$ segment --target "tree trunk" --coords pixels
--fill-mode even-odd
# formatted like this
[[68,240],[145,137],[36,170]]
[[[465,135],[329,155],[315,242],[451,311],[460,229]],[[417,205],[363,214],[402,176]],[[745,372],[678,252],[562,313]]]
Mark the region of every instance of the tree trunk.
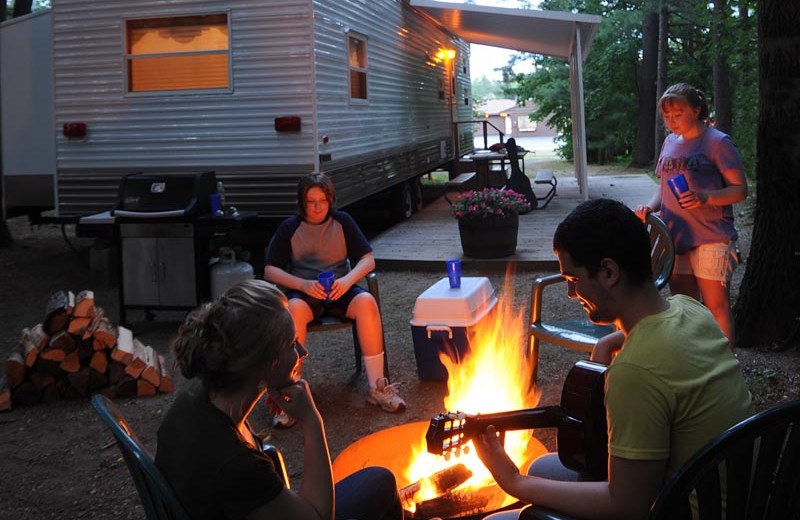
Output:
[[[656,89],[656,100],[660,99],[667,87],[668,61],[668,47],[669,13],[668,4],[667,0],[661,0],[659,15],[658,46],[658,59]],[[655,119],[654,120],[654,161],[657,161],[660,154],[662,144],[665,137],[664,128],[660,114],[656,105],[654,103],[653,107]]]
[[800,54],[797,43],[800,39],[800,3],[781,0],[762,0],[758,3],[759,115],[757,145],[757,194],[754,227],[750,253],[734,311],[737,346],[785,348],[800,341],[800,317],[797,309],[800,298],[800,236],[798,232],[800,200],[800,157],[797,144],[800,140],[800,88]]
[[643,167],[652,163],[655,153],[654,144],[655,115],[653,108],[656,103],[656,85],[658,60],[659,16],[654,2],[645,2],[645,10],[643,14],[642,59],[638,84],[639,102],[637,121],[637,132],[632,162],[632,166]]
[[732,130],[732,100],[731,91],[730,68],[728,61],[728,54],[724,40],[725,26],[728,18],[727,14],[727,0],[714,0],[713,15],[713,30],[712,37],[714,53],[713,68],[713,103],[715,110],[714,120],[716,128],[726,133],[730,134]]

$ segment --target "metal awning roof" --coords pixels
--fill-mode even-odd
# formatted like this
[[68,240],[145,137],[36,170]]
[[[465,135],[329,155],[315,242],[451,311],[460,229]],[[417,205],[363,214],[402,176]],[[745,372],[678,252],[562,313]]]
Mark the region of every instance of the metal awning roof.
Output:
[[570,91],[572,113],[573,145],[575,174],[584,200],[588,200],[588,185],[586,159],[586,147],[582,68],[602,19],[600,16],[562,12],[494,7],[429,0],[410,0],[410,5],[426,14],[455,35],[468,42],[560,58],[567,60],[570,70]]
[[453,33],[468,42],[566,59],[570,57],[575,39],[576,27],[580,29],[581,55],[586,58],[601,21],[601,16],[562,12],[494,7],[427,0],[411,0],[410,5],[428,14]]

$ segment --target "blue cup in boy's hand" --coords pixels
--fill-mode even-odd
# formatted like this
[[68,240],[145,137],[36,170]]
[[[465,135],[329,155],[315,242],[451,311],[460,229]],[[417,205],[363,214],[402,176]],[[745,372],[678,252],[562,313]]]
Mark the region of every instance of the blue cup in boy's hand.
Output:
[[684,174],[679,174],[667,180],[668,185],[675,197],[679,200],[681,196],[681,194],[689,190],[688,184]]
[[326,302],[330,302],[330,293],[332,289],[332,285],[335,277],[335,273],[331,271],[324,271],[318,274],[318,281],[323,287],[327,296],[326,298]]

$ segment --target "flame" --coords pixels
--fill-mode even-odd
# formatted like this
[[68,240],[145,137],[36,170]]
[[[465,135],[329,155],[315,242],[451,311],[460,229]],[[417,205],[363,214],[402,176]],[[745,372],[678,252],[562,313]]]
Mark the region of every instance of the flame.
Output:
[[[513,277],[506,273],[502,296],[494,310],[473,327],[470,333],[471,352],[460,360],[453,360],[445,353],[440,354],[440,360],[448,372],[448,391],[444,401],[444,411],[461,411],[472,414],[517,410],[534,407],[539,397],[531,382],[533,363],[525,354],[526,345],[525,328],[525,309],[515,309]],[[412,449],[412,457],[405,474],[410,482],[422,481],[421,491],[414,496],[416,502],[433,498],[436,494],[432,485],[426,485],[425,478],[456,463],[463,463],[474,475],[457,489],[471,487],[483,487],[494,483],[491,475],[477,456],[471,441],[467,444],[468,449],[454,460],[426,452],[425,439]],[[506,451],[518,467],[527,462],[528,442],[531,438],[531,431],[507,431],[505,438]],[[501,507],[515,500],[501,492],[503,497],[496,507]]]

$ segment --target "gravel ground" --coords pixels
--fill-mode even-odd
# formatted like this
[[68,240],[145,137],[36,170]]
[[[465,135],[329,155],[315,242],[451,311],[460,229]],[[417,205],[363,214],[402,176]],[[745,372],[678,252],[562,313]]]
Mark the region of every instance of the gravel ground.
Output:
[[[120,519],[145,517],[123,459],[86,399],[19,407],[0,414],[0,455],[5,473],[0,491],[0,518],[29,519],[67,518]],[[304,375],[309,381],[324,419],[333,458],[356,439],[381,429],[416,421],[426,421],[443,409],[444,383],[419,381],[409,322],[416,297],[442,276],[439,272],[385,271],[379,273],[386,341],[393,382],[397,382],[410,407],[400,414],[385,414],[364,402],[366,383],[364,376],[351,383],[354,368],[351,336],[347,330],[309,336],[310,360],[304,364]],[[117,323],[117,293],[105,277],[88,270],[89,239],[76,239],[70,225],[64,232],[56,225],[30,226],[25,219],[19,218],[7,222],[15,239],[13,246],[0,250],[0,277],[2,281],[0,353],[4,360],[17,344],[21,329],[42,321],[47,297],[58,289],[94,289],[96,302]],[[744,349],[737,351],[759,408],[798,397],[800,359],[796,351],[767,352]],[[154,451],[157,427],[175,394],[160,394],[153,397],[118,399],[117,403],[144,444]],[[557,404],[565,375],[581,354],[545,344],[542,348],[539,371],[540,404]],[[167,344],[182,314],[161,311],[152,322],[132,310],[130,318],[137,337],[171,359]],[[301,478],[302,448],[300,430],[269,431],[264,408],[257,407],[252,420],[283,452],[293,484]],[[488,276],[493,286],[526,317],[531,282],[542,273],[482,273],[466,270],[464,276]],[[552,316],[581,315],[581,309],[554,292],[546,309]],[[737,214],[742,231],[742,252],[749,250],[749,231],[752,219],[747,208]],[[555,447],[552,432],[542,429],[535,434],[549,449]],[[510,276],[516,295],[503,290],[505,277]],[[733,288],[735,294],[744,268],[739,268]],[[179,389],[185,382],[176,374],[176,385]]]

